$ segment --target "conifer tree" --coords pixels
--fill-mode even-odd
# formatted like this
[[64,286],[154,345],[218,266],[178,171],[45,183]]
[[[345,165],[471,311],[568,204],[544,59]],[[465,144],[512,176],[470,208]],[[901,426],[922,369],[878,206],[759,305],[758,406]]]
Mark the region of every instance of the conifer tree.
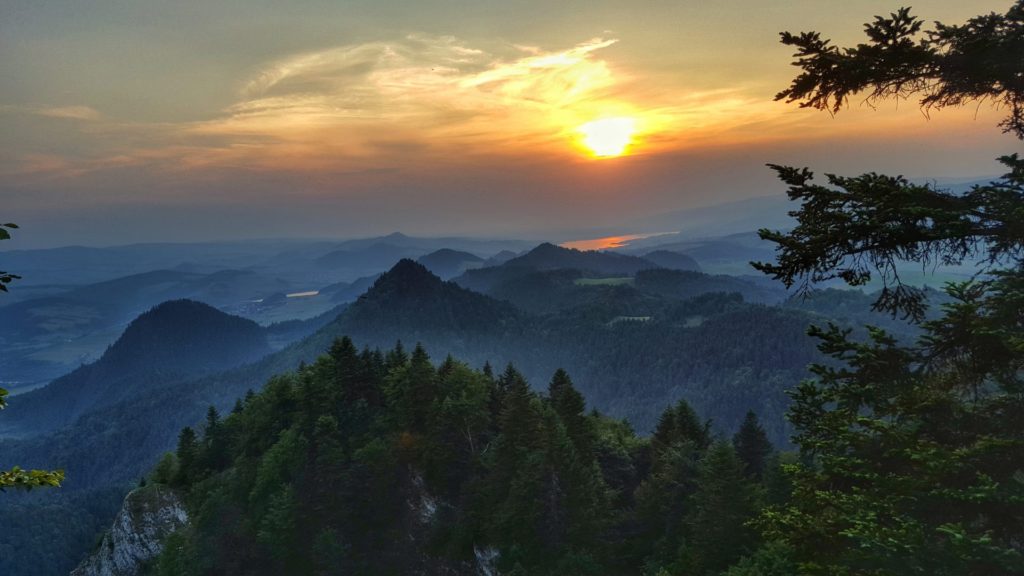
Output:
[[582,395],[576,390],[570,377],[563,369],[558,369],[554,374],[548,388],[548,396],[552,406],[559,417],[576,449],[582,457],[591,458],[593,447],[593,432],[590,421],[585,414],[586,403]]
[[[999,576],[1024,573],[1024,483],[1020,465],[1024,460],[1024,330],[1020,321],[1024,280],[1024,162],[1015,153],[1000,160],[1011,171],[999,180],[958,194],[873,173],[851,178],[828,176],[828,186],[815,183],[808,169],[774,166],[800,208],[794,211],[796,227],[787,233],[762,230],[761,236],[778,244],[776,262],[756,266],[787,284],[805,287],[836,276],[852,285],[862,285],[878,274],[884,287],[875,307],[922,322],[923,338],[909,347],[879,328],[870,328],[867,342],[852,340],[850,332],[831,325],[812,329],[821,350],[835,361],[811,368],[815,378],[798,385],[790,415],[804,459],[795,469],[790,505],[773,509],[764,519],[770,535],[784,544],[805,574],[893,576],[911,574]],[[1024,59],[1024,1],[1018,0],[1005,14],[980,15],[957,27],[939,23],[924,33],[924,23],[904,9],[866,25],[868,42],[846,50],[833,46],[816,33],[783,34],[783,43],[795,46],[801,73],[779,97],[808,106],[839,111],[849,96],[864,91],[873,99],[921,95],[924,108],[940,108],[985,100],[996,102],[1008,113],[1001,125],[1006,131],[1024,139]],[[979,275],[972,281],[947,285],[948,302],[927,322],[925,293],[900,282],[898,263],[959,264],[980,260]]]
[[757,510],[756,496],[753,485],[746,479],[742,463],[729,443],[720,440],[711,446],[699,465],[697,486],[689,504],[689,510],[684,521],[685,543],[681,561],[684,573],[696,576],[718,574],[746,554],[754,551],[757,543],[756,533],[749,525]]
[[739,429],[733,438],[733,446],[744,467],[744,473],[747,477],[758,481],[762,479],[767,465],[767,461],[773,450],[771,443],[768,438],[756,415],[753,411],[748,411]]
[[196,472],[196,461],[198,454],[198,444],[196,435],[194,431],[191,427],[184,427],[179,434],[176,454],[178,465],[178,474],[177,483],[182,484],[187,484],[192,481]]

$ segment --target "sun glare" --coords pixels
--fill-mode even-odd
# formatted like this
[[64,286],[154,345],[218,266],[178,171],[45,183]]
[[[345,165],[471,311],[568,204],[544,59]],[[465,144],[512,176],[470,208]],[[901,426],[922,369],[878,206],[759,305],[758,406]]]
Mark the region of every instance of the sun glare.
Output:
[[633,118],[625,117],[618,117],[614,118],[607,118],[591,121],[579,127],[578,131],[583,135],[582,142],[597,157],[613,157],[623,155],[631,143],[633,135],[636,131],[636,123]]

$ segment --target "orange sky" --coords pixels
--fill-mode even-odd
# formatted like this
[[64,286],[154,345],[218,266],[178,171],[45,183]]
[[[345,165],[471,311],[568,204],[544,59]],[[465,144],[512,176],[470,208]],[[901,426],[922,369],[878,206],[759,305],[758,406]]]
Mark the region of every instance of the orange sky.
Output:
[[[173,229],[165,215],[209,211],[228,216],[211,219],[220,227],[196,231],[202,237],[249,235],[260,214],[288,213],[288,226],[265,228],[266,233],[340,235],[372,232],[371,227],[433,232],[536,232],[562,225],[613,227],[625,217],[779,192],[762,164],[807,158],[829,171],[897,170],[910,176],[941,178],[985,176],[999,169],[991,159],[1017,145],[994,127],[1000,115],[986,108],[940,112],[927,121],[912,102],[886,104],[875,110],[857,104],[836,117],[771,101],[791,78],[790,49],[777,44],[777,31],[815,28],[842,41],[857,41],[861,22],[897,6],[875,1],[824,3],[807,0],[777,4],[732,0],[709,5],[672,2],[574,3],[354,2],[345,6],[313,1],[286,9],[272,3],[213,2],[189,7],[153,2],[98,2],[87,11],[74,2],[8,6],[0,25],[0,175],[0,192],[14,217],[39,221],[44,231],[60,228],[103,241],[166,239]],[[957,21],[986,9],[1004,10],[1004,3],[935,1],[914,5],[921,16]],[[606,153],[595,153],[594,126],[620,130]],[[121,227],[117,233],[95,234],[105,222]],[[140,217],[153,226],[121,226]]]

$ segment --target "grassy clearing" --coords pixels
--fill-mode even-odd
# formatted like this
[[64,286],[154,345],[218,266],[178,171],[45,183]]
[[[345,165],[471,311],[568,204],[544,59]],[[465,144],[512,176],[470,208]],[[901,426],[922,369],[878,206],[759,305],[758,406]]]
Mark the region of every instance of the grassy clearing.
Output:
[[634,278],[630,277],[609,277],[605,278],[581,278],[574,280],[574,284],[581,286],[612,285],[632,285],[634,282]]
[[648,322],[653,318],[650,316],[619,316],[612,319],[609,323],[609,325],[614,325],[623,322]]

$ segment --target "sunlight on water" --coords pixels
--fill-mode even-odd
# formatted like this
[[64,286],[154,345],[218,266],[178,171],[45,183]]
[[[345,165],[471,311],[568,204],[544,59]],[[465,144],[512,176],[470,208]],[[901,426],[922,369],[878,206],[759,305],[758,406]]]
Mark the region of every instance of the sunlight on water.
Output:
[[624,247],[631,241],[641,239],[662,235],[668,233],[649,233],[645,234],[636,234],[612,236],[565,242],[559,244],[563,247],[581,250],[605,250]]

